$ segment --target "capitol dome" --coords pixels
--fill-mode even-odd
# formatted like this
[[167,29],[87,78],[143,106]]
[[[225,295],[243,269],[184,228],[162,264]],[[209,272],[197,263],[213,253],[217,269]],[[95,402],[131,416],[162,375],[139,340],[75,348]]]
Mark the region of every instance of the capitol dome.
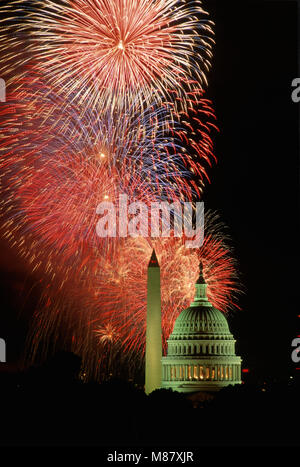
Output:
[[217,391],[226,385],[241,384],[241,358],[235,355],[235,340],[230,332],[227,320],[223,313],[212,306],[207,298],[206,291],[207,285],[204,279],[201,264],[200,265],[200,275],[195,287],[196,291],[193,303],[179,315],[175,323],[174,328],[167,342],[168,346],[167,356],[162,358],[162,388],[171,388],[177,391],[184,392]]

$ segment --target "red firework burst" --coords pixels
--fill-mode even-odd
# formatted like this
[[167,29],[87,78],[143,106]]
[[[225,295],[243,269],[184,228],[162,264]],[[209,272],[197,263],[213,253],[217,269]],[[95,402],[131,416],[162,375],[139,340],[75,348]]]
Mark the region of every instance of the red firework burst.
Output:
[[[181,103],[186,107],[186,90],[198,88],[200,84],[206,81],[205,75],[210,66],[212,42],[212,22],[207,19],[207,13],[202,9],[200,1],[188,2],[173,0],[62,0],[58,2],[50,0],[28,5],[21,24],[14,13],[24,7],[24,0],[14,0],[7,8],[11,13],[11,19],[5,18],[4,40],[0,42],[0,49],[4,50],[5,62],[2,67],[4,71],[24,62],[24,53],[29,61],[34,57],[38,59],[40,69],[49,80],[52,86],[71,100],[75,97],[89,107],[101,104],[101,108],[116,106],[121,102],[134,99],[138,107],[173,99],[172,92],[180,87]],[[22,40],[22,52],[18,49]]]

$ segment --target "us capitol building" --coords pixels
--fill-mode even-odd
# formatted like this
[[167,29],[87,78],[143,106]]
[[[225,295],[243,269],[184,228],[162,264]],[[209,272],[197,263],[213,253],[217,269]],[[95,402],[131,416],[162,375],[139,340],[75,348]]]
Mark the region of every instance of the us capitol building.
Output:
[[168,340],[168,349],[167,356],[162,357],[162,375],[161,388],[170,388],[176,391],[187,393],[202,391],[215,392],[225,386],[239,384],[241,383],[241,358],[235,355],[235,340],[230,332],[226,317],[208,301],[206,293],[207,285],[203,277],[202,264],[200,264],[200,276],[195,286],[196,291],[194,300],[189,307],[180,314],[175,323],[173,331]]

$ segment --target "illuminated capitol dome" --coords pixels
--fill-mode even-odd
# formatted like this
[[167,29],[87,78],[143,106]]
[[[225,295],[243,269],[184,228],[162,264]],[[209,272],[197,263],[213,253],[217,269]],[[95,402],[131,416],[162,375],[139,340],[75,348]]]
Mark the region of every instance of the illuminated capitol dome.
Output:
[[235,340],[230,332],[227,320],[223,313],[213,307],[207,298],[206,291],[207,285],[202,274],[202,264],[200,264],[200,275],[195,287],[196,291],[194,300],[190,307],[183,311],[176,320],[173,331],[168,340],[168,349],[167,356],[162,358],[162,378],[161,387],[187,393],[202,391],[219,391],[223,386],[241,384],[241,358],[235,355]]

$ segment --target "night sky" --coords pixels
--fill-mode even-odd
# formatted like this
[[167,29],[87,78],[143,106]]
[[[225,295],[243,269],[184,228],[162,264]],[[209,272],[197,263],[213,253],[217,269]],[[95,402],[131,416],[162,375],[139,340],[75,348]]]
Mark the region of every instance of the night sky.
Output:
[[[214,101],[220,133],[215,140],[218,163],[210,172],[212,183],[207,187],[205,196],[206,208],[216,209],[229,228],[239,265],[239,269],[245,292],[240,301],[241,310],[230,317],[230,325],[237,341],[237,353],[243,358],[243,366],[250,368],[251,374],[258,377],[286,377],[296,365],[291,361],[291,340],[300,333],[298,272],[299,242],[299,160],[298,153],[299,105],[291,101],[291,81],[298,76],[297,63],[297,2],[207,0],[202,2],[216,24],[216,42],[212,70],[209,75],[209,85],[208,96]],[[0,245],[0,298],[1,302],[0,325],[0,336],[7,340],[7,356],[9,364],[16,364],[22,356],[28,321],[38,297],[37,278],[30,276],[25,265],[2,239]]]
[[216,153],[219,160],[217,168],[213,170],[213,179],[206,196],[207,205],[218,210],[229,227],[239,262],[245,293],[240,302],[243,311],[235,314],[231,320],[231,327],[237,339],[237,349],[243,360],[243,366],[249,367],[259,376],[284,377],[295,365],[290,360],[291,339],[300,334],[298,270],[299,246],[299,165],[298,137],[299,127],[299,106],[291,101],[291,82],[297,75],[297,2],[281,1],[275,2],[249,1],[237,2],[207,1],[216,25],[216,49],[210,81],[211,94],[215,104],[221,133],[216,142]]

